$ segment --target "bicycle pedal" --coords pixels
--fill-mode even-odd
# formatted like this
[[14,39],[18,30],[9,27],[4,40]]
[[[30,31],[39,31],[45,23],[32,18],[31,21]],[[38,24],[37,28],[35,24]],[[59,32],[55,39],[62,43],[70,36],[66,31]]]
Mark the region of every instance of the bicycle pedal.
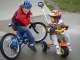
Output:
[[26,39],[22,42],[25,44],[27,44],[28,40]]

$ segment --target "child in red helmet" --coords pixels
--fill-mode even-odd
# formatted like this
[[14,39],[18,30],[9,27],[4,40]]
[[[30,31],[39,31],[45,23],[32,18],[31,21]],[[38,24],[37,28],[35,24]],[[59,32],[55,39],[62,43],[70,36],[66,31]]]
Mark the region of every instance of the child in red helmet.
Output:
[[17,32],[22,34],[23,32],[26,36],[26,39],[30,40],[29,41],[28,47],[29,47],[34,51],[36,51],[34,38],[32,34],[27,26],[31,23],[30,15],[32,14],[30,10],[32,6],[33,5],[29,2],[31,1],[26,1],[28,0],[24,1],[24,2],[18,9],[15,13],[13,17],[12,18],[12,22],[15,26],[13,27],[15,27]]
[[[56,52],[57,54],[61,54],[61,53],[58,42],[57,37],[57,36],[54,31],[55,31],[56,26],[58,25],[65,26],[61,19],[62,14],[63,13],[58,10],[52,10],[50,14],[49,12],[49,16],[51,17],[51,21],[49,23],[50,27],[51,25],[50,32],[50,38],[55,46],[56,46]],[[68,45],[70,52],[72,50],[69,42],[70,38],[69,40],[69,35],[65,32],[61,33],[64,35],[66,42],[67,40],[67,45]],[[68,28],[68,27],[67,26],[67,28]]]

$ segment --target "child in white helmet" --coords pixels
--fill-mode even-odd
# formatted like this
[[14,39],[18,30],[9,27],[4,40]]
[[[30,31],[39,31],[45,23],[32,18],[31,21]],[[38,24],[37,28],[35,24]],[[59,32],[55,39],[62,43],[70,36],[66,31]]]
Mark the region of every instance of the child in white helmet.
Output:
[[[50,14],[49,12],[49,16],[51,17],[51,21],[47,23],[49,23],[49,26],[51,26],[50,31],[50,38],[52,41],[52,42],[56,47],[56,52],[57,54],[61,54],[60,48],[59,47],[57,35],[55,33],[55,29],[53,28],[57,27],[55,26],[59,24],[60,25],[65,26],[62,20],[61,19],[62,13],[58,10],[52,10]],[[70,39],[68,34],[66,33],[68,32],[64,32],[62,33],[65,38],[66,42],[67,40],[67,44],[70,52],[71,51],[72,51],[69,41]],[[68,29],[68,26],[67,27]]]

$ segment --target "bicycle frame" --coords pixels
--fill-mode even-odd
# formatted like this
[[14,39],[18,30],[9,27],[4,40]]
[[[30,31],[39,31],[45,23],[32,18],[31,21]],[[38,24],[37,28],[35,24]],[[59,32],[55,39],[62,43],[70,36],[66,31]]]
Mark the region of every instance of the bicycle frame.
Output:
[[[64,37],[61,33],[65,31],[65,29],[64,28],[60,29],[57,27],[57,29],[55,29],[55,33],[52,34],[56,34],[58,38],[58,42],[60,47],[62,48],[63,47],[67,47],[67,45]],[[48,45],[48,49],[49,48],[53,45],[55,44],[49,43]],[[49,30],[48,33],[50,34]],[[48,27],[49,29],[49,26]]]
[[67,47],[67,45],[65,39],[63,35],[60,34],[56,36],[58,36],[58,42],[60,47],[62,48],[63,47]]

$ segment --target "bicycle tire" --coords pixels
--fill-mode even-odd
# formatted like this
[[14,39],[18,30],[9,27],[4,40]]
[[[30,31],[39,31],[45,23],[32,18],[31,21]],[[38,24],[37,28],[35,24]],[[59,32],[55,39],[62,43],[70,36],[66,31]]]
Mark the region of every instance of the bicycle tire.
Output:
[[33,23],[35,26],[40,25],[43,27],[44,27],[45,31],[45,35],[40,39],[39,37],[39,40],[34,42],[39,43],[44,40],[47,36],[47,29],[45,24],[41,22],[33,22]]
[[19,56],[21,49],[20,45],[19,47],[19,51],[15,57],[12,57],[12,58],[6,55],[3,48],[3,43],[6,37],[12,35],[10,36],[14,36],[16,35],[12,33],[8,33],[4,35],[1,40],[1,52],[4,57],[9,60],[13,60],[17,58]]

